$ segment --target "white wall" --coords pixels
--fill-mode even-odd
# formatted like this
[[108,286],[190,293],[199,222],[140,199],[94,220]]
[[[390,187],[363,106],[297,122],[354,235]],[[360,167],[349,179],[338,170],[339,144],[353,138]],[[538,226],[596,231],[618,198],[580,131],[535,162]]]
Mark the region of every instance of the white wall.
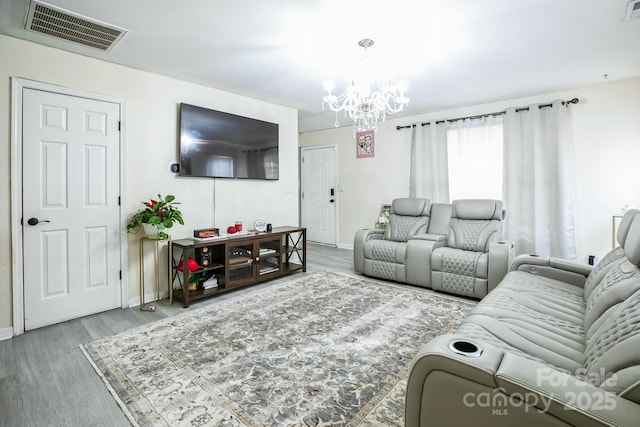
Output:
[[[0,331],[12,324],[12,296],[10,202],[10,77],[19,77],[107,95],[122,99],[125,103],[123,129],[125,196],[122,207],[128,214],[140,208],[142,202],[159,193],[175,195],[181,206],[186,225],[171,229],[172,238],[189,237],[193,229],[214,226],[225,228],[239,218],[248,228],[259,217],[275,225],[298,225],[298,149],[297,110],[109,63],[0,35],[0,56],[2,63],[0,70],[0,102],[4,107],[0,116],[0,144],[3,153],[0,157],[0,224]],[[177,132],[178,106],[180,102],[188,103],[277,123],[280,125],[280,181],[229,180],[197,178],[179,178],[168,170],[169,164],[177,160]],[[133,299],[138,298],[138,242],[140,235],[128,235],[128,272],[129,296]],[[161,289],[166,290],[166,277],[162,275]],[[166,260],[162,256],[162,269],[166,268]]]
[[300,143],[302,147],[329,144],[338,144],[339,183],[344,186],[344,192],[338,193],[339,246],[352,247],[354,234],[359,228],[371,228],[376,220],[380,205],[398,197],[407,197],[409,192],[410,129],[398,131],[394,127],[420,122],[469,116],[503,110],[507,107],[517,107],[560,99],[580,98],[580,104],[569,106],[573,132],[575,195],[575,221],[578,261],[586,263],[588,255],[593,254],[600,258],[611,249],[611,216],[627,203],[640,208],[640,87],[640,77],[536,96],[439,111],[406,118],[391,120],[380,125],[375,137],[375,158],[356,159],[353,129],[349,127],[301,134]]

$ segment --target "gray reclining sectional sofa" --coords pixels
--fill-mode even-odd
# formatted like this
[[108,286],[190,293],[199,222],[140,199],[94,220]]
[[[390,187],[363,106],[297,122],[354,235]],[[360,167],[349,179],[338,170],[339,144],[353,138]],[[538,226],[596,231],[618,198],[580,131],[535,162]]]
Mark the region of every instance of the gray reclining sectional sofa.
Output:
[[502,280],[513,257],[513,245],[500,240],[503,215],[502,202],[497,200],[457,200],[449,204],[431,204],[428,199],[414,198],[399,198],[392,201],[390,218],[386,229],[365,229],[357,231],[354,241],[354,271],[370,276],[426,287],[459,295],[482,298]]
[[428,343],[413,362],[407,385],[405,415],[406,426],[604,426],[640,426],[640,211],[632,210],[623,217],[616,237],[620,246],[606,255],[594,268],[557,259],[523,255],[516,258],[501,283],[481,301],[453,334],[439,336]]

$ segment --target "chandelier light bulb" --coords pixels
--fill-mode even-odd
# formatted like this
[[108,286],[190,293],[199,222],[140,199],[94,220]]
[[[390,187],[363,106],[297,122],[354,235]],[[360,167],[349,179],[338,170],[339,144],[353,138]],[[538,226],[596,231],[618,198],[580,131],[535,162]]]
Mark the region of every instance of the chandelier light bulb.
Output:
[[[354,128],[360,131],[375,130],[379,121],[385,121],[387,114],[394,114],[402,111],[405,105],[409,104],[409,98],[404,95],[407,85],[405,81],[396,86],[389,81],[376,81],[372,79],[364,78],[359,80],[353,79],[342,94],[337,96],[332,94],[334,86],[332,81],[325,81],[324,87],[327,93],[323,98],[323,111],[325,105],[336,114],[335,126],[339,127],[338,112],[343,111],[354,121]],[[365,49],[365,59],[367,51],[374,43],[372,39],[363,39],[357,44]],[[369,69],[365,67],[364,77],[370,75]]]

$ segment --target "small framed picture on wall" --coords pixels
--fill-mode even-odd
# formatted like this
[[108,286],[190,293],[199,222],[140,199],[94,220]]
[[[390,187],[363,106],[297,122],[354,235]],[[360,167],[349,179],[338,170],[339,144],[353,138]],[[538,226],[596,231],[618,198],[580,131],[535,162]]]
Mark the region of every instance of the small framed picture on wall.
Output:
[[369,131],[356,132],[356,158],[363,158],[374,157],[374,130],[367,130]]

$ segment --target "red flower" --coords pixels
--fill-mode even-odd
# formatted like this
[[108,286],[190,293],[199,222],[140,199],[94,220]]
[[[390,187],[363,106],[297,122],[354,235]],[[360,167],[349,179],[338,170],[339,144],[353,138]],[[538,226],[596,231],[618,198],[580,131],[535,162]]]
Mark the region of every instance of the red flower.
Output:
[[145,206],[149,207],[151,210],[157,203],[157,201],[153,199],[151,199],[151,202],[143,202]]

